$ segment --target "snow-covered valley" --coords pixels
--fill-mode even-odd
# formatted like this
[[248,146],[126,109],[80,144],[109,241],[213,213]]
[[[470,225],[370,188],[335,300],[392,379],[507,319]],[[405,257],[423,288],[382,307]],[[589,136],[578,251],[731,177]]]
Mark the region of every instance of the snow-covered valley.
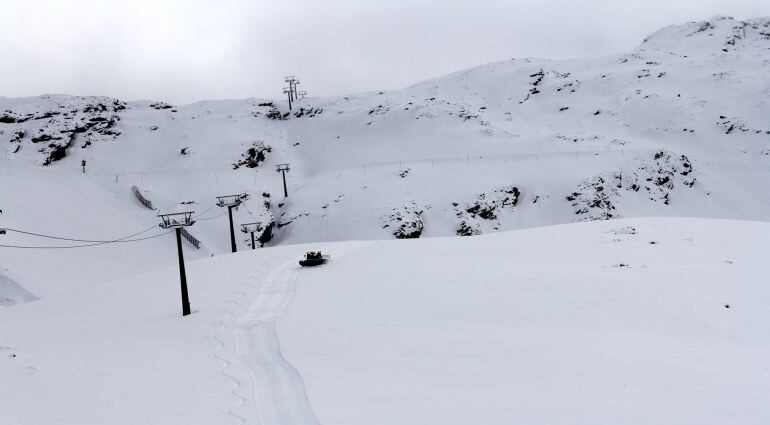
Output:
[[[738,21],[720,17],[658,30],[630,53],[602,58],[567,60],[514,59],[485,65],[392,91],[299,100],[291,111],[284,100],[255,98],[172,105],[162,102],[59,95],[0,99],[0,211],[0,353],[0,419],[10,424],[199,423],[320,424],[471,423],[768,423],[770,402],[765,275],[770,193],[770,18]],[[158,225],[158,212],[194,211],[196,223],[188,229],[203,245],[184,245],[194,315],[180,319],[175,239]],[[238,194],[243,198],[234,224],[259,222],[262,247],[251,252],[249,235],[235,230],[239,254],[231,255],[227,211],[215,205],[217,196]],[[334,261],[318,269],[298,269],[297,259],[314,247],[330,252]],[[277,165],[289,164],[286,199]]]

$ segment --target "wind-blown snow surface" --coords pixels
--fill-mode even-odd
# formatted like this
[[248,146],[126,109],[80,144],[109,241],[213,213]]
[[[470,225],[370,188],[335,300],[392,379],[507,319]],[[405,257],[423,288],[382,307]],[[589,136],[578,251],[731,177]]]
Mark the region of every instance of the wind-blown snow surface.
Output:
[[141,277],[106,283],[91,291],[62,294],[0,311],[0,408],[4,423],[24,425],[56,422],[86,424],[186,423],[313,424],[464,424],[468,423],[593,424],[766,424],[770,416],[770,324],[764,255],[770,248],[770,227],[767,223],[666,218],[571,224],[464,238],[434,238],[412,241],[347,242],[322,245],[334,261],[320,268],[300,269],[295,262],[307,246],[279,247],[191,262],[188,267],[194,315],[179,318],[176,269],[170,267]]

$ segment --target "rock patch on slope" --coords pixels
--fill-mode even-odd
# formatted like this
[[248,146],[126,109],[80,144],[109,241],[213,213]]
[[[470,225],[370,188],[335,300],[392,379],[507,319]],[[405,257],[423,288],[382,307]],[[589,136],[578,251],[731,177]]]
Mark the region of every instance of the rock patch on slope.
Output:
[[387,228],[391,229],[393,235],[398,239],[410,239],[419,238],[423,232],[424,226],[422,215],[425,210],[414,202],[405,205],[393,209],[391,213],[383,218],[383,228]]
[[621,217],[617,210],[623,196],[633,193],[643,194],[650,201],[669,205],[672,201],[674,190],[680,187],[691,188],[695,185],[696,180],[692,175],[694,171],[692,163],[686,155],[679,155],[662,150],[655,153],[651,159],[643,162],[637,169],[629,173],[621,171],[600,174],[584,180],[573,193],[567,196],[566,200],[570,202],[579,221],[604,220]]

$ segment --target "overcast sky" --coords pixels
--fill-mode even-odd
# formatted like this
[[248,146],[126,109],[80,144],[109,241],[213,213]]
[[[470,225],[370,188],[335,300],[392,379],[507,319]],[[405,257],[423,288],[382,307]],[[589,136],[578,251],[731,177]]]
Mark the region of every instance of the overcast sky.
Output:
[[54,93],[106,95],[128,100],[153,99],[182,103],[210,99],[281,96],[282,76],[295,73],[302,81],[300,87],[313,95],[326,96],[373,90],[400,88],[422,80],[491,61],[520,57],[566,58],[595,56],[632,50],[650,33],[666,25],[706,19],[718,14],[746,18],[770,15],[770,0],[410,0],[206,0],[0,0],[0,96],[21,96]]

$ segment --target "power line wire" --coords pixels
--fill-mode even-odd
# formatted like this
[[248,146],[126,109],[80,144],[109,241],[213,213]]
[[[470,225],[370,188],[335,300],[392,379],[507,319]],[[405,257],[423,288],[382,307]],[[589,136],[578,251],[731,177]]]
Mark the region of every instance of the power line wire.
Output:
[[197,219],[197,218],[202,216],[206,214],[207,212],[212,210],[214,208],[218,206],[215,204],[213,205],[204,211],[198,214],[197,216],[193,217],[193,219]]
[[204,218],[199,218],[195,220],[197,221],[203,221],[210,220],[221,217],[227,214],[227,212],[225,212],[218,215],[212,217]]
[[247,212],[252,218],[255,222],[257,221],[256,217],[254,215],[248,207],[246,202],[243,203],[243,204],[247,211]]
[[0,243],[0,248],[32,249],[61,249],[80,248],[89,247],[108,244],[113,243],[122,243],[142,241],[151,239],[156,238],[167,235],[173,232],[173,231],[165,232],[160,234],[142,238],[130,239],[126,239],[124,238],[119,240],[107,241],[80,245],[58,246],[31,246],[9,245],[1,245]]
[[[0,244],[0,248],[33,249],[64,249],[89,247],[114,243],[136,242],[156,238],[172,232],[166,232],[161,234],[143,238],[130,239],[136,236],[143,234],[157,227],[156,224],[139,232],[120,238],[109,240],[94,240],[71,238],[66,237],[49,235],[21,230],[12,228],[2,228],[8,232],[12,232],[37,237],[74,242],[82,242],[86,244],[78,245],[56,246],[36,246],[8,245]],[[214,219],[226,215],[223,213],[213,217],[198,219],[203,221]],[[209,208],[198,215],[199,217],[210,211],[218,205],[214,205]]]
[[74,242],[97,243],[106,243],[119,242],[147,232],[157,227],[157,225],[152,226],[134,234],[119,238],[110,240],[90,240],[70,238],[65,237],[48,235],[31,232],[10,228],[6,228],[5,227],[6,231],[18,233],[33,236],[52,239],[68,241]]

